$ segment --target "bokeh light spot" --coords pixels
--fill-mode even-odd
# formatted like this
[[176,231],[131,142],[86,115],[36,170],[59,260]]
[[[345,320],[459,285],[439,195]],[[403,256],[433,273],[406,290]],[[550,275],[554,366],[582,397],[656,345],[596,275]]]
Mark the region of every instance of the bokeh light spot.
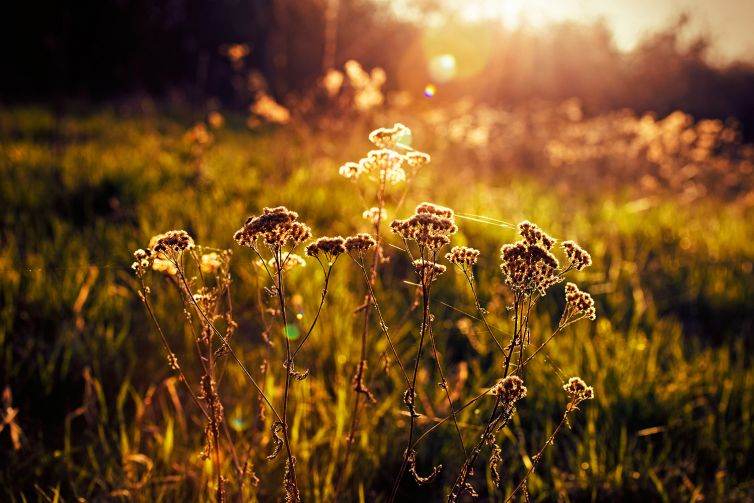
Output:
[[430,98],[434,96],[436,92],[436,88],[435,85],[431,84],[427,84],[424,89],[424,96]]
[[290,340],[295,340],[299,338],[300,336],[300,331],[298,327],[296,325],[292,324],[287,324],[285,328],[285,333]]
[[456,57],[452,54],[441,54],[431,59],[429,63],[429,74],[433,81],[441,83],[447,82],[453,79],[456,75]]

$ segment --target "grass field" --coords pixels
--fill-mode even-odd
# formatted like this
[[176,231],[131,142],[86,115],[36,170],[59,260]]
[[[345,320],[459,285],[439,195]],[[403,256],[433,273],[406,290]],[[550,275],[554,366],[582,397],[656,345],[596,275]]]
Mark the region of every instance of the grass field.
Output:
[[[514,223],[529,219],[559,239],[574,239],[591,252],[594,266],[569,278],[594,296],[598,320],[576,324],[554,339],[526,371],[527,394],[510,425],[498,434],[506,477],[497,489],[483,464],[473,480],[482,500],[502,501],[517,484],[561,417],[567,400],[560,386],[575,374],[594,387],[596,398],[586,403],[542,459],[528,486],[531,500],[604,501],[751,501],[754,497],[754,373],[751,335],[754,318],[754,204],[750,149],[733,137],[715,142],[707,156],[670,147],[658,153],[655,140],[696,127],[696,147],[710,125],[649,122],[619,114],[587,119],[546,104],[535,109],[478,114],[465,110],[397,112],[329,127],[265,127],[250,131],[240,117],[229,116],[210,142],[199,146],[185,135],[198,117],[168,109],[127,114],[114,107],[57,115],[42,107],[0,110],[0,308],[1,384],[12,392],[2,409],[17,409],[18,448],[13,448],[10,425],[0,432],[2,501],[169,501],[212,500],[213,463],[202,461],[203,419],[166,363],[166,354],[137,294],[139,284],[130,267],[134,250],[146,247],[151,236],[170,229],[185,229],[202,245],[233,250],[232,265],[236,351],[256,377],[266,357],[273,365],[261,383],[269,395],[280,399],[282,335],[274,331],[272,349],[263,342],[259,288],[266,286],[249,250],[234,244],[233,232],[265,206],[284,205],[297,212],[317,236],[368,231],[365,208],[338,169],[344,162],[358,160],[370,147],[367,136],[372,127],[400,121],[413,129],[413,145],[433,157],[413,181],[401,209],[388,200],[388,220],[408,217],[419,202],[428,201],[455,209],[459,230],[452,242],[480,248],[479,295],[491,325],[509,333],[508,293],[498,266],[500,245],[517,240],[514,230],[479,217]],[[401,464],[407,427],[402,384],[395,367],[385,374],[380,356],[388,349],[374,320],[368,334],[369,384],[378,401],[363,412],[349,465],[340,467],[352,409],[351,379],[359,359],[361,318],[353,312],[364,300],[364,283],[357,266],[345,259],[337,263],[319,323],[296,361],[311,376],[292,385],[289,419],[302,498],[306,501],[330,501],[339,473],[345,473],[342,501],[385,501]],[[450,269],[433,286],[435,331],[450,386],[462,403],[501,378],[500,360],[478,321],[473,299],[463,276]],[[245,484],[246,499],[272,502],[282,496],[283,459],[270,460],[272,417],[258,418],[258,395],[230,359],[220,361],[226,422],[241,451],[249,453],[259,485]],[[385,247],[391,262],[380,271],[375,292],[402,359],[411,361],[420,320],[408,261],[392,246]],[[421,474],[441,462],[445,467],[436,481],[423,487],[405,477],[398,500],[433,501],[442,499],[464,460],[453,426],[445,424],[417,449]],[[191,332],[184,328],[183,306],[170,281],[156,274],[150,279],[155,310],[191,381],[199,382]],[[322,281],[320,269],[313,264],[288,274],[288,294],[304,327],[317,309]],[[533,340],[543,340],[557,323],[563,307],[562,283],[544,297],[531,324]],[[422,429],[449,412],[431,371],[418,376],[425,396],[417,426]],[[465,440],[476,438],[492,402],[480,401],[458,415]],[[643,133],[653,139],[636,143]],[[387,243],[401,244],[388,233]]]

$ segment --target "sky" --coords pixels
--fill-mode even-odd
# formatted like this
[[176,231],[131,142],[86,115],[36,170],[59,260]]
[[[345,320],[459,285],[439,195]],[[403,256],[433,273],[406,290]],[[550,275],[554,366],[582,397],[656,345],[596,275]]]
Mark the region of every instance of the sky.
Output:
[[[603,19],[612,30],[616,44],[622,50],[630,50],[645,36],[671,25],[685,12],[690,18],[686,33],[690,36],[701,34],[708,36],[712,43],[710,55],[713,60],[723,64],[736,60],[754,62],[754,0],[444,0],[469,19],[490,18],[500,18],[503,23],[513,28],[523,25],[536,28],[552,22],[575,21],[590,23]],[[397,0],[396,5],[407,0]]]

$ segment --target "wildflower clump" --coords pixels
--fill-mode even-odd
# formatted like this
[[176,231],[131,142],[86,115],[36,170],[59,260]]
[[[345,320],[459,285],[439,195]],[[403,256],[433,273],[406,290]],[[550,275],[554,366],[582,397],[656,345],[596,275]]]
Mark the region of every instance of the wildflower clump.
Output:
[[415,241],[421,247],[436,251],[450,242],[450,236],[456,233],[458,229],[454,221],[454,213],[451,209],[429,203],[423,203],[416,207],[415,215],[405,220],[394,220],[390,226],[392,231],[398,234],[405,240]]
[[518,224],[519,234],[523,239],[513,244],[503,245],[501,249],[501,269],[505,277],[506,284],[516,292],[530,295],[537,292],[543,296],[548,288],[562,279],[558,270],[559,264],[557,258],[550,252],[556,240],[546,234],[534,224],[527,221]]
[[295,246],[311,237],[311,229],[306,225],[297,221],[298,217],[297,213],[282,206],[271,208],[264,208],[262,215],[249,217],[242,228],[234,234],[234,238],[239,245],[256,248],[258,241],[262,241],[271,248],[279,248],[289,242]]

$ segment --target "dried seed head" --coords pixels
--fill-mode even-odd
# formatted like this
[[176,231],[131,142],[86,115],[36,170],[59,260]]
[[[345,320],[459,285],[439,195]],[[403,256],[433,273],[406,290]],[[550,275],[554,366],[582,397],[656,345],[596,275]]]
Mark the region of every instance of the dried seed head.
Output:
[[234,238],[240,246],[255,247],[258,240],[262,240],[266,244],[272,248],[279,248],[290,242],[295,246],[311,237],[311,229],[306,225],[297,221],[298,214],[282,206],[272,208],[264,208],[262,215],[249,217],[243,227],[235,233]]
[[183,252],[184,250],[191,249],[195,246],[193,240],[186,231],[180,230],[172,230],[160,235],[153,237],[155,241],[153,246],[150,247],[154,252],[161,253],[167,253],[172,252],[177,254]]
[[371,174],[375,174],[383,181],[395,184],[405,180],[406,176],[405,171],[402,167],[403,160],[403,156],[397,152],[387,149],[374,150],[369,152],[366,157],[360,160],[359,164],[364,171]]
[[446,266],[430,261],[422,259],[413,260],[413,264],[423,282],[433,281],[446,271]]
[[357,180],[366,170],[361,164],[352,162],[347,162],[339,168],[339,174],[349,179]]
[[391,128],[379,128],[373,131],[369,135],[369,140],[376,146],[381,149],[389,149],[395,147],[397,142],[401,137],[408,136],[411,134],[410,130],[402,124],[397,123]]
[[346,252],[345,243],[345,239],[340,236],[336,236],[334,237],[321,237],[307,246],[305,251],[307,256],[317,257],[320,252],[326,257],[329,262],[333,262],[340,254]]
[[416,213],[408,219],[393,221],[390,226],[391,230],[407,240],[412,240],[421,246],[425,246],[433,250],[437,250],[443,246],[449,244],[451,235],[456,233],[458,229],[453,220],[454,213],[451,209],[428,203],[423,203],[416,207]]
[[514,376],[508,376],[496,383],[491,390],[492,394],[502,397],[507,403],[511,404],[527,396],[527,389],[524,385],[522,380],[517,376],[513,375]]
[[523,240],[502,246],[501,251],[501,269],[506,278],[506,283],[515,291],[530,295],[536,291],[543,295],[548,288],[562,279],[558,274],[558,262],[555,256],[550,252],[555,240],[543,232],[535,225],[529,222],[522,222],[518,227]]
[[589,293],[581,291],[574,283],[568,282],[565,289],[566,307],[568,318],[576,316],[582,316],[592,320],[596,319],[596,309],[592,298]]
[[455,246],[444,256],[448,261],[462,268],[470,267],[476,264],[480,251],[473,248],[462,246]]
[[581,270],[592,265],[592,259],[589,253],[582,249],[578,244],[573,241],[565,241],[561,243],[561,245],[568,259],[571,266],[577,270]]
[[594,398],[594,391],[592,387],[587,386],[585,382],[579,377],[571,377],[568,382],[563,388],[573,399],[580,402],[581,401]]
[[360,233],[353,236],[346,237],[344,246],[349,254],[357,253],[358,254],[362,254],[372,247],[376,245],[376,241],[370,234],[364,233]]
[[429,163],[431,160],[430,155],[422,152],[416,151],[412,151],[404,154],[405,163],[409,165],[414,171]]

